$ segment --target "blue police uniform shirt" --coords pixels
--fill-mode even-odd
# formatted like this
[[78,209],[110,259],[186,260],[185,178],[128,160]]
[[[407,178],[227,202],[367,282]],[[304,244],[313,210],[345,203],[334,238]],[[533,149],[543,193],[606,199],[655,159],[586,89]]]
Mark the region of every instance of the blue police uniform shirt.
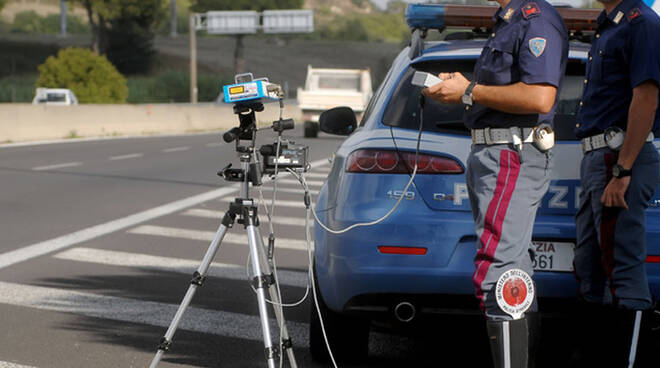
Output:
[[493,30],[475,67],[473,78],[480,85],[503,86],[522,82],[528,84],[549,84],[558,88],[557,98],[551,112],[545,115],[533,114],[513,114],[503,112],[475,103],[472,107],[468,107],[464,117],[465,125],[471,129],[488,127],[499,128],[515,126],[528,127],[544,123],[552,124],[567,62],[568,52],[568,33],[563,19],[553,6],[542,0],[533,1],[521,0],[511,0],[506,8],[500,8],[493,17],[494,25]]
[[[654,37],[660,37],[660,17],[641,0],[625,0],[609,14],[603,12],[598,19],[598,27],[593,40],[587,64],[587,74],[582,98],[578,112],[575,133],[578,139],[602,133],[609,127],[616,126],[625,130],[628,120],[628,114],[632,98],[632,89],[647,81],[653,81],[660,86],[660,41]],[[656,113],[654,131],[660,129],[660,114]]]

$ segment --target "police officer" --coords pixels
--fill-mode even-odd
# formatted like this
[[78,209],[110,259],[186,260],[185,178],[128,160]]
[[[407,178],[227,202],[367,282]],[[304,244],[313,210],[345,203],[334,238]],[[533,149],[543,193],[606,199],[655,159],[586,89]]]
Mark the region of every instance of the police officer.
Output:
[[652,303],[644,264],[646,256],[645,237],[645,211],[660,180],[660,170],[658,153],[652,142],[654,135],[652,131],[660,129],[660,114],[656,114],[660,82],[660,51],[658,38],[660,34],[660,17],[640,0],[600,0],[605,9],[598,19],[598,27],[594,36],[587,66],[587,74],[575,131],[578,138],[582,139],[583,159],[581,165],[581,189],[579,210],[576,216],[577,236],[574,264],[579,287],[583,315],[578,318],[592,334],[586,337],[585,361],[592,365],[600,356],[603,364],[610,367],[632,367],[636,357],[643,353],[639,332],[644,330]]
[[[544,0],[498,0],[500,7],[493,18],[494,26],[475,68],[471,82],[459,73],[441,73],[442,82],[423,90],[423,94],[444,103],[462,103],[466,105],[465,124],[472,132],[472,150],[467,162],[467,185],[478,240],[473,279],[477,296],[485,313],[492,354],[495,367],[527,367],[533,365],[534,337],[538,335],[537,326],[536,304],[529,275],[533,274],[531,241],[532,229],[537,209],[549,185],[552,139],[552,123],[568,57],[568,38],[565,23],[556,10]],[[514,275],[523,276],[523,283],[503,279]]]

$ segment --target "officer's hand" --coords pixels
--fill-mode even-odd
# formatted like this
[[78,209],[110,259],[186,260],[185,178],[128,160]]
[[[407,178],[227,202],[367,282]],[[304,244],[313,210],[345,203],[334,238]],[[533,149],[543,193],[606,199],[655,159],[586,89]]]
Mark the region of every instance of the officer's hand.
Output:
[[604,192],[601,198],[601,203],[606,207],[621,207],[627,210],[628,206],[625,200],[625,194],[629,186],[631,177],[627,177],[619,178],[612,178],[606,187]]
[[462,74],[457,72],[458,73],[440,73],[439,77],[444,81],[435,85],[422,90],[422,94],[440,102],[448,104],[458,104],[462,102],[461,98],[470,83]]

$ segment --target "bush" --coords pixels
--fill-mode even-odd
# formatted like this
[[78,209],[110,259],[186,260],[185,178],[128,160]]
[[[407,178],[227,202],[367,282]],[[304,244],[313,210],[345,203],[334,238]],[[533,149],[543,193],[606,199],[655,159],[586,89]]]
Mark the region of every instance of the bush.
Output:
[[[24,11],[16,14],[13,22],[9,29],[12,33],[28,33],[51,34],[60,34],[60,15],[56,14],[51,14],[44,17],[39,15],[34,11]],[[89,33],[90,29],[89,25],[83,22],[79,17],[69,14],[67,17],[67,33],[78,34]]]
[[81,103],[125,103],[128,93],[126,80],[106,58],[95,54],[89,50],[78,48],[69,48],[60,51],[57,57],[49,57],[46,62],[38,67],[40,73],[37,83],[37,87],[68,88],[73,91]]
[[35,87],[36,75],[30,75],[28,76],[17,76],[2,78],[0,78],[0,102],[4,102],[27,103],[31,102],[35,95]]
[[42,63],[51,55],[56,55],[59,49],[58,45],[33,42],[25,42],[4,40],[0,40],[0,78],[7,76],[25,74],[36,74],[38,65]]
[[14,33],[44,33],[44,26],[42,21],[42,17],[38,15],[35,11],[29,10],[31,11],[23,11],[16,14],[13,22],[11,26],[10,31]]
[[[154,77],[147,77],[129,78],[128,83],[129,93],[128,102],[133,103],[157,103],[186,102],[190,102],[190,81],[189,72],[185,71],[167,71]],[[198,100],[201,102],[213,102],[219,94],[222,86],[234,82],[230,76],[203,73],[198,75]]]
[[[89,34],[91,31],[89,25],[81,20],[79,17],[69,14],[67,16],[67,34]],[[60,34],[60,15],[56,14],[50,14],[43,18],[43,33],[50,34]]]

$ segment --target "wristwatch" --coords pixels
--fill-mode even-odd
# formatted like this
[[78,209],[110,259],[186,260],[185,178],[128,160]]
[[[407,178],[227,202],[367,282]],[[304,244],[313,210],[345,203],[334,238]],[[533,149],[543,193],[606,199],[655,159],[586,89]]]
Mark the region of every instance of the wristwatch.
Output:
[[466,89],[461,99],[463,104],[467,105],[468,106],[472,106],[473,104],[473,100],[472,91],[475,86],[477,83],[476,81],[472,81]]
[[612,173],[613,177],[617,178],[621,178],[631,176],[632,172],[632,170],[627,170],[623,168],[620,164],[615,164],[612,169]]

